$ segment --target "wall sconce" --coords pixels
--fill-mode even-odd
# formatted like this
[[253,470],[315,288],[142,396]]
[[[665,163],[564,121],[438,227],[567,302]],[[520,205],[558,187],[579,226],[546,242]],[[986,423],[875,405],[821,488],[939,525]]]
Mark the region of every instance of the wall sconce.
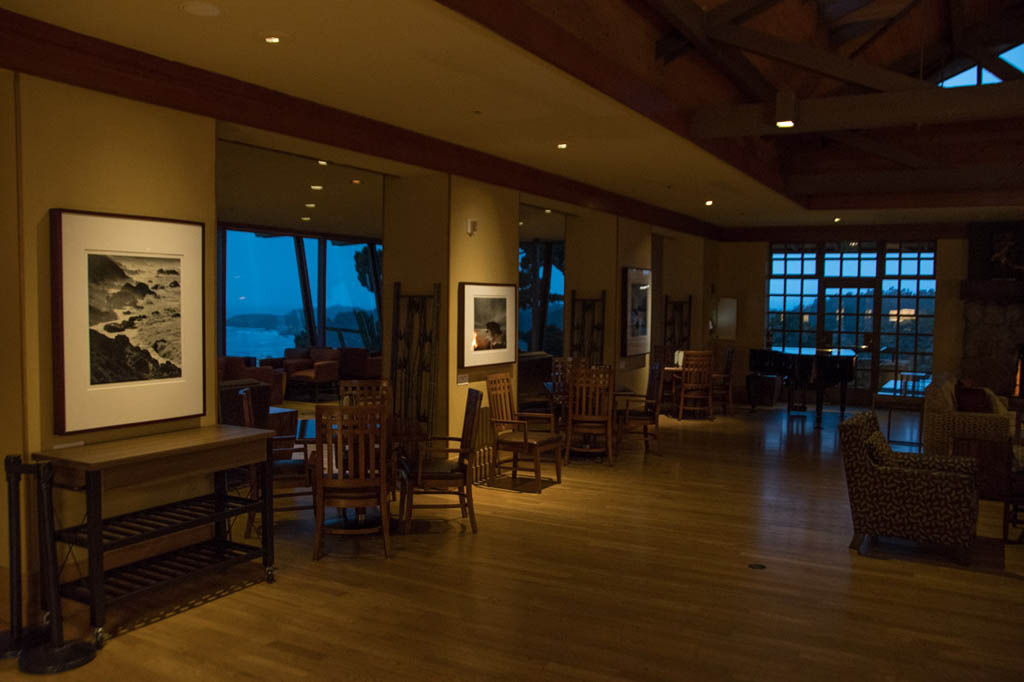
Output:
[[787,89],[782,89],[777,92],[775,114],[775,125],[779,128],[794,128],[797,118],[797,101],[795,93],[791,90]]
[[468,219],[467,224],[466,231],[468,236],[473,236],[478,230],[478,221],[475,219]]

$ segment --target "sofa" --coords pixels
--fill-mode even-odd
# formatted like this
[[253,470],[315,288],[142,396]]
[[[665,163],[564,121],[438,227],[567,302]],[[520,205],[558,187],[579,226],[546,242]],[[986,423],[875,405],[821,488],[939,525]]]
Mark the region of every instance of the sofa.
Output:
[[278,405],[283,402],[285,390],[285,374],[283,370],[277,372],[273,367],[265,366],[254,366],[249,363],[254,360],[238,356],[219,356],[218,361],[218,384],[243,380],[253,380],[267,385],[270,389],[269,400],[271,405]]
[[859,551],[865,537],[886,536],[939,545],[953,550],[960,561],[966,562],[975,539],[978,514],[978,497],[975,479],[977,463],[972,459],[946,456],[940,457],[914,453],[897,453],[892,451],[880,429],[874,412],[864,412],[845,420],[839,427],[840,450],[844,463],[854,534],[850,547]]
[[930,455],[941,456],[951,454],[953,439],[960,438],[1003,442],[1012,438],[1014,427],[1014,413],[1008,411],[1006,402],[986,388],[977,388],[974,392],[983,392],[988,412],[958,410],[956,379],[949,377],[935,379],[925,390],[923,428],[923,453]]

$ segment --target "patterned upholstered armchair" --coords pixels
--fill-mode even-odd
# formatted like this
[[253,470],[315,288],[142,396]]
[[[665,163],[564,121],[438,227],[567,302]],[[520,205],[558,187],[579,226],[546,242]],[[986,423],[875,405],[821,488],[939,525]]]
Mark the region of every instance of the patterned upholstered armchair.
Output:
[[955,378],[942,381],[934,381],[925,389],[923,431],[923,453],[934,456],[946,456],[951,454],[953,438],[965,438],[1007,443],[1012,436],[1014,427],[1013,414],[1008,411],[1005,403],[988,389],[984,389],[991,406],[991,413],[957,411]]
[[848,492],[854,528],[850,549],[859,549],[865,536],[881,536],[905,538],[913,541],[940,545],[956,550],[958,559],[965,562],[975,538],[978,510],[978,500],[975,479],[976,462],[968,458],[938,457],[909,453],[893,453],[881,432],[873,412],[864,412],[844,421],[839,427],[840,447],[846,471]]

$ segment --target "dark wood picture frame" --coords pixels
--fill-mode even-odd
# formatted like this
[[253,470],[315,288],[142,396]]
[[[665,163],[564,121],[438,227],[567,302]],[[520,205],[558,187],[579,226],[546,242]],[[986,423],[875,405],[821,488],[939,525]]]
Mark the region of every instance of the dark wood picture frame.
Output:
[[[60,435],[198,417],[206,415],[206,265],[205,222],[71,209],[56,208],[49,211],[50,235],[52,356],[53,370],[54,432]],[[146,380],[101,383],[104,395],[92,400],[84,400],[80,366],[83,352],[87,363],[92,363],[88,340],[83,339],[84,351],[78,346],[73,348],[74,360],[67,358],[70,327],[79,328],[78,324],[70,325],[66,318],[68,299],[66,287],[77,294],[84,290],[83,304],[89,300],[89,271],[84,258],[77,259],[92,250],[109,253],[124,251],[130,257],[162,257],[161,245],[147,240],[175,231],[166,229],[169,224],[196,230],[191,236],[182,230],[174,246],[187,245],[187,253],[180,254],[186,265],[178,275],[174,287],[180,289],[178,311],[181,327],[179,381]],[[79,270],[84,277],[76,277],[74,282],[66,282],[66,265]],[[113,416],[119,409],[119,401],[128,403],[133,408],[122,418]],[[80,415],[78,402],[69,410],[71,400],[89,403],[90,414]],[[99,231],[98,246],[83,246],[93,235],[86,235],[87,230]],[[106,233],[131,227],[124,240],[114,239]],[[92,323],[87,304],[84,318]],[[72,247],[65,229],[71,231]],[[65,252],[75,248],[75,257]],[[158,255],[149,255],[155,246]],[[147,225],[152,227],[152,234],[146,232]],[[180,303],[186,295],[189,303]],[[84,385],[92,386],[91,377]],[[85,368],[91,374],[91,364]]]
[[[458,317],[457,358],[458,368],[463,369],[498,364],[512,364],[518,360],[518,287],[514,284],[466,282],[460,282],[458,286]],[[468,309],[468,297],[480,294],[500,295],[506,299],[507,303],[506,311],[507,323],[505,334],[506,342],[504,348],[498,349],[480,356],[472,348],[473,321],[466,318],[471,313]],[[472,358],[472,364],[467,364]]]

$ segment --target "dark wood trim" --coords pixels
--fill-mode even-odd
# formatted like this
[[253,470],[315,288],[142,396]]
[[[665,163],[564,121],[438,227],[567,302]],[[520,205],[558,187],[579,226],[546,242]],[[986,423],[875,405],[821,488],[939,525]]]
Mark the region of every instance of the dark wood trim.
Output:
[[926,240],[946,238],[966,238],[969,226],[965,223],[859,225],[841,223],[817,226],[765,226],[734,228],[722,228],[719,240],[725,242],[793,242],[846,241],[851,240],[874,241]]
[[[0,10],[0,67],[145,102],[288,135],[448,173],[460,175],[683,232],[713,238],[718,229],[709,223],[558,175],[327,106],[80,34],[5,10]],[[659,97],[646,108],[664,106],[667,113],[678,108],[669,100]],[[640,100],[651,96],[651,89],[637,86],[630,99]],[[632,88],[639,81],[631,75],[619,85]],[[676,114],[666,114],[683,126],[685,118]],[[485,3],[490,7],[504,7],[507,3]],[[781,179],[776,177],[775,187],[781,186]],[[620,69],[620,78],[629,75]]]
[[350,243],[369,243],[382,244],[381,238],[352,235],[346,235],[315,230],[303,230],[258,224],[224,221],[218,221],[218,227],[222,230],[229,230],[253,232],[277,236],[313,238],[319,239],[321,238],[335,241],[344,240],[350,240]]

